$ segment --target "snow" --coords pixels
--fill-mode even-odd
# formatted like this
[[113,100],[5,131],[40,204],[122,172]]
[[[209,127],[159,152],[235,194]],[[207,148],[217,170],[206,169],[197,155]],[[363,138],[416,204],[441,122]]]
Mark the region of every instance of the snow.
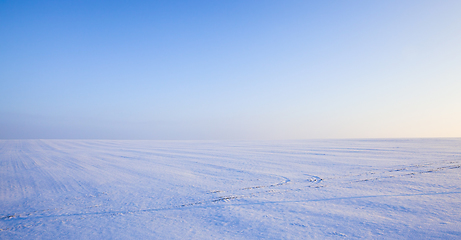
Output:
[[0,239],[247,239],[461,239],[461,139],[382,139],[378,140],[235,141],[123,141],[101,140],[0,140]]

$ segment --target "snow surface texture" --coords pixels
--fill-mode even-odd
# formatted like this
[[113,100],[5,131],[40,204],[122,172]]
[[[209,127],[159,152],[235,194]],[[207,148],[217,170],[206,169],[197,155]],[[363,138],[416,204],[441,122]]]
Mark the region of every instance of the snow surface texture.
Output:
[[242,239],[343,239],[359,238],[382,239],[461,239],[461,139],[413,139],[409,140],[332,140],[310,141],[207,141],[115,141],[83,140],[0,140],[0,239]]

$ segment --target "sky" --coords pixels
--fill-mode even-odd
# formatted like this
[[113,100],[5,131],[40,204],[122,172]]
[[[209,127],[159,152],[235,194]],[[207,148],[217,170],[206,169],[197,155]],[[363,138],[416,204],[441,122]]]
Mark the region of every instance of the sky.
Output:
[[461,1],[259,1],[253,0],[235,1],[21,1],[0,0],[0,139],[156,139],[160,140],[295,139],[461,137]]

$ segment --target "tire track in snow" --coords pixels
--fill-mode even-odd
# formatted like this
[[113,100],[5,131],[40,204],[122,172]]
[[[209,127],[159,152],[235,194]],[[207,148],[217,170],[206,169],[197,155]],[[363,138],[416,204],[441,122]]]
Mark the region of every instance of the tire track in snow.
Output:
[[[327,186],[312,183],[320,183],[323,179],[314,175],[312,179],[303,181],[293,181],[285,177],[274,175],[274,177],[281,177],[285,180],[271,184],[251,185],[233,190],[219,190],[208,193],[214,198],[201,201],[189,202],[158,208],[146,208],[127,210],[90,211],[90,209],[100,209],[101,205],[96,205],[77,209],[75,213],[70,212],[58,214],[57,211],[69,211],[69,209],[59,208],[40,210],[27,213],[15,214],[4,214],[0,219],[3,221],[21,221],[27,219],[57,218],[79,216],[103,215],[107,214],[118,215],[157,211],[176,210],[196,207],[200,208],[215,207],[223,206],[222,202],[228,205],[263,204],[293,202],[331,201],[329,200],[377,197],[400,196],[432,195],[439,194],[457,194],[460,192],[431,193],[421,194],[391,195],[374,195],[351,197],[310,199],[287,201],[278,201],[247,203],[240,203],[235,201],[239,199],[248,198],[266,194],[276,194],[297,190],[291,189],[284,189],[282,188],[289,185],[300,184],[305,187],[310,187]],[[18,169],[34,169],[38,163],[43,165],[54,166],[66,170],[71,170],[71,177],[81,175],[80,178],[90,175],[87,171],[90,161],[86,160],[82,162],[78,157],[69,157],[69,151],[62,151],[62,147],[51,147],[47,150],[43,150],[43,144],[38,144],[42,149],[42,153],[46,152],[45,157],[34,157],[34,152],[29,152],[25,154],[18,151],[9,153],[5,153],[9,148],[2,147],[2,154],[9,155],[22,160],[24,155],[31,154],[29,160],[11,163]],[[437,162],[425,164],[393,167],[385,169],[379,169],[372,171],[367,171],[357,174],[346,175],[336,178],[324,178],[326,183],[341,184],[336,179],[344,179],[351,182],[365,182],[387,178],[413,176],[417,175],[434,173],[442,171],[455,170],[461,169],[459,162],[454,161],[446,162]],[[86,184],[78,183],[78,179],[74,179],[81,187],[76,187],[68,182],[64,183],[64,187],[55,186],[55,191],[80,191],[94,193],[95,189],[85,188],[86,187],[91,187],[91,184]],[[110,166],[112,170],[116,169],[118,173],[124,173],[147,177],[149,176],[134,169],[124,169],[120,165],[114,164],[112,166],[108,165],[109,161],[108,159],[104,166]],[[45,182],[60,182],[61,175],[55,175],[43,169],[35,175],[44,178]],[[208,163],[209,169],[221,169],[224,173],[244,170],[237,168],[230,168],[225,166]],[[178,157],[187,158],[191,161],[196,159],[196,157],[186,157],[180,154],[174,154],[174,157]],[[101,152],[92,150],[90,153],[96,153],[104,155],[108,155],[107,149]],[[152,151],[133,151],[133,152],[147,155],[152,153]],[[180,164],[169,164],[169,168],[179,166]],[[24,150],[31,148],[31,146],[17,148]],[[145,155],[143,161],[149,161]],[[249,175],[253,171],[244,171]],[[171,154],[164,157],[172,157]],[[19,185],[20,189],[25,186]],[[1,161],[7,159],[2,157]],[[52,151],[51,158],[49,152]],[[203,174],[202,171],[197,174]],[[22,144],[27,145],[24,141]],[[66,148],[72,148],[72,143],[71,146]],[[116,143],[114,148],[118,146]],[[24,182],[20,178],[20,182]]]
[[351,174],[335,177],[328,177],[324,179],[325,181],[338,180],[344,179],[350,183],[355,182],[364,182],[383,179],[401,177],[412,176],[422,174],[434,173],[439,171],[459,169],[461,168],[461,162],[457,161],[445,161],[441,163],[437,162],[422,164],[416,164],[405,166],[401,166],[389,168],[385,170],[380,169],[368,171],[356,174]]
[[[59,210],[66,210],[63,208],[50,209],[18,214],[6,214],[0,217],[0,220],[24,219],[31,218],[60,217],[81,215],[114,214],[124,214],[140,212],[171,210],[179,209],[189,207],[200,206],[204,207],[213,204],[223,202],[229,202],[234,200],[253,197],[262,194],[271,194],[294,191],[293,189],[288,189],[282,190],[272,189],[257,192],[251,191],[266,188],[272,188],[292,184],[301,184],[304,182],[292,182],[289,178],[282,177],[286,180],[274,184],[253,186],[232,190],[218,190],[207,193],[210,194],[231,193],[223,196],[218,196],[209,200],[199,201],[175,205],[170,207],[142,209],[136,210],[89,212],[85,213],[73,213],[57,215],[32,215],[42,212],[47,212]],[[449,165],[433,168],[425,169],[419,172],[421,174],[438,172],[439,171],[455,169],[461,169],[461,165],[454,161],[450,161]],[[404,172],[406,170],[416,168],[422,168],[433,165],[435,164],[424,164],[422,165],[411,165],[407,167],[393,168],[390,170],[382,171],[382,173]],[[320,183],[323,179],[317,176],[312,175],[303,183]],[[385,195],[362,196],[365,197],[394,196],[402,196],[425,195],[417,192],[417,194]],[[353,176],[353,178],[376,173],[370,172],[366,172],[359,174],[342,176],[345,178]],[[415,175],[414,171],[409,173],[405,173],[399,176],[406,176]],[[352,182],[366,182],[371,180],[363,179],[365,180],[356,180]],[[351,199],[357,197],[344,197],[342,198],[333,198],[336,199]],[[240,191],[250,191],[246,194],[236,194]],[[100,207],[99,205],[87,207],[85,209]],[[380,178],[376,178],[374,179],[389,178],[392,176],[385,176]],[[461,192],[446,192],[456,194],[461,193]],[[273,201],[273,203],[283,202],[285,201]],[[428,195],[433,195],[437,193],[428,193]],[[332,177],[326,180],[334,180]],[[312,187],[312,185],[307,185],[306,187]],[[308,201],[315,201],[313,200],[305,200]]]
[[[67,213],[63,214],[49,215],[35,216],[27,218],[16,218],[12,217],[8,218],[4,217],[0,218],[1,220],[5,221],[5,220],[9,221],[29,219],[38,219],[71,217],[101,215],[120,215],[141,213],[148,212],[155,212],[177,210],[190,208],[192,207],[196,208],[200,208],[221,207],[225,205],[218,205],[214,204],[210,205],[205,205],[201,202],[196,204],[185,204],[176,206],[161,208],[150,208],[134,210],[114,211],[107,211],[79,213]],[[302,203],[313,202],[332,201],[352,199],[356,199],[390,197],[409,197],[420,196],[443,195],[448,195],[461,194],[461,191],[446,191],[442,192],[430,192],[422,193],[400,194],[393,194],[371,195],[352,196],[344,197],[326,198],[310,199],[290,200],[268,201],[248,203],[237,203],[227,204],[224,206],[234,206],[257,205],[271,204],[290,203]],[[27,225],[19,224],[18,225],[11,227],[0,229],[2,231],[12,230],[16,228],[24,227]]]
[[[208,204],[223,202],[228,202],[234,200],[253,197],[262,194],[271,194],[283,192],[288,192],[291,190],[281,190],[271,189],[264,191],[252,191],[257,190],[264,188],[272,188],[286,185],[291,184],[299,184],[302,182],[294,183],[289,179],[285,177],[281,177],[285,179],[285,180],[281,182],[267,185],[263,185],[247,187],[234,190],[213,191],[208,193],[230,193],[230,195],[220,196],[207,200],[193,202],[175,205],[175,206],[164,208],[158,208],[161,209],[177,209],[185,207]],[[61,215],[36,215],[43,213],[66,210],[65,208],[55,208],[53,209],[38,210],[32,212],[7,214],[0,216],[0,220],[23,219],[40,217],[51,216],[61,216]],[[312,184],[321,182],[321,178],[316,176],[312,176],[303,182],[305,183]],[[92,208],[101,207],[101,205],[96,205],[94,206],[87,207],[83,209],[88,209]],[[243,191],[247,194],[238,194],[238,191]],[[61,214],[64,216],[70,214]],[[121,212],[119,211],[113,211],[116,212]]]

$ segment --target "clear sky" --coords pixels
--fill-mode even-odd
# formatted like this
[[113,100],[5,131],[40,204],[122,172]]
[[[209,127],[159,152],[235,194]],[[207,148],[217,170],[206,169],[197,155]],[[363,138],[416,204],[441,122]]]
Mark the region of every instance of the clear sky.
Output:
[[0,0],[0,138],[167,139],[301,139],[324,138],[461,137],[461,1],[423,1],[251,1],[26,1]]

